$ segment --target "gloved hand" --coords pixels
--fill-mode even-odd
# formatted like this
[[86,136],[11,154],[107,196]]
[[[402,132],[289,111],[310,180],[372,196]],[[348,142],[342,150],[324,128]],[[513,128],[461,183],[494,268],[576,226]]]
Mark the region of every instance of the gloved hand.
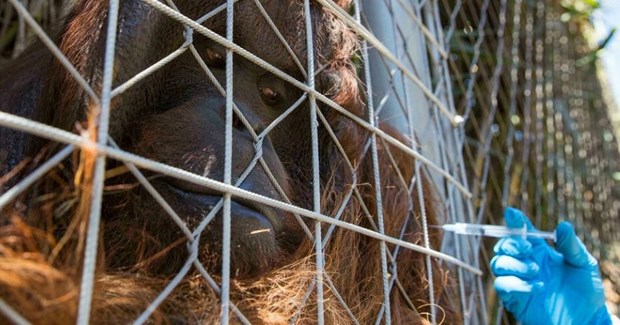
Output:
[[[542,238],[529,238],[525,240],[517,236],[502,238],[494,247],[495,255],[491,261],[491,268],[496,277],[494,284],[498,294],[506,309],[525,325],[540,324],[611,324],[611,320],[606,308],[603,286],[597,262],[576,235],[571,223],[563,222],[556,227],[556,240],[555,249],[551,248]],[[505,212],[505,219],[508,227],[522,229],[525,224],[529,230],[536,230],[528,219],[519,209],[507,208]]]

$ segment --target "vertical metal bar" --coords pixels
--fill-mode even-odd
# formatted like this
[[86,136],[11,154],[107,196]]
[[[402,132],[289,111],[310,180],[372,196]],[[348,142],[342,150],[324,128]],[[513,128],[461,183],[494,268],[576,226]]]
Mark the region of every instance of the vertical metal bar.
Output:
[[[424,233],[424,245],[426,248],[430,248],[430,238],[428,232],[428,223],[427,219],[423,193],[421,172],[418,160],[415,164],[415,173],[417,176],[416,182],[419,202],[418,202],[422,218],[423,227]],[[436,324],[436,306],[435,302],[434,291],[432,267],[431,258],[427,254],[426,259],[426,263],[427,275],[429,286],[429,302],[431,310],[431,320],[432,324]]]
[[[222,274],[221,297],[221,324],[227,325],[229,321],[230,277],[231,224],[231,197],[230,193],[224,193],[222,245]],[[233,51],[227,47],[226,54],[226,99],[225,134],[225,154],[224,177],[224,183],[230,185],[232,177],[232,156],[233,134],[232,126],[233,122],[233,97],[234,93],[233,84]],[[233,42],[234,1],[227,0],[227,23],[226,36],[228,41]]]
[[[321,208],[321,197],[319,155],[319,149],[317,107],[315,96],[309,93],[312,149],[313,183],[313,211],[320,214]],[[315,233],[314,237],[315,241],[316,269],[316,282],[317,324],[324,324],[324,296],[323,292],[324,286],[324,281],[323,277],[324,269],[324,262],[321,223],[317,221],[315,224]],[[308,77],[307,81],[308,85],[311,89],[315,89],[315,73],[314,48],[310,0],[304,0],[307,55],[307,61],[308,67],[307,71]]]
[[[422,229],[424,246],[430,249],[430,238],[428,230],[428,222],[424,199],[424,193],[422,181],[423,180],[422,173],[419,162],[416,161],[414,167],[416,178],[415,184],[418,197],[418,202],[422,223]],[[431,124],[430,128],[434,132],[435,144],[441,165],[446,166],[447,158],[445,155],[445,147],[443,141],[442,125],[440,116],[431,110],[430,114]],[[427,255],[425,259],[431,322],[433,324],[437,324],[437,311],[435,299],[435,289],[433,271],[433,266],[431,258]],[[440,74],[436,69],[440,67],[438,63],[440,56],[435,53],[430,49],[428,49],[428,56],[433,60],[430,60],[424,55],[424,81],[430,89],[433,89],[433,83],[432,78],[440,78]],[[419,16],[423,17],[427,25],[432,19],[431,8],[429,7],[432,3],[428,2],[421,6],[416,6],[416,12]],[[435,27],[431,23],[429,29],[434,33],[436,33]],[[411,108],[408,115],[411,120]],[[425,42],[422,46],[426,45]]]
[[[77,324],[88,324],[91,308],[93,290],[99,238],[99,232],[106,157],[102,155],[98,155],[95,162],[92,193],[83,265]],[[98,132],[97,137],[98,144],[102,146],[106,145],[108,137],[112,84],[113,80],[114,61],[119,4],[119,0],[109,0],[108,21],[106,40],[106,45],[104,57],[103,79]]]
[[[379,233],[385,234],[384,220],[382,203],[381,182],[379,169],[378,152],[377,147],[376,136],[373,132],[371,136],[371,142],[372,158],[374,178],[375,195],[377,215],[378,220],[377,224]],[[387,247],[385,241],[380,241],[380,249],[382,276],[382,280],[384,300],[384,311],[386,324],[391,324],[391,318],[390,288],[388,278],[387,253]],[[376,118],[374,110],[371,78],[368,57],[368,47],[365,39],[362,43],[362,57],[364,64],[365,79],[367,94],[367,111],[369,124],[374,127]],[[361,1],[355,1],[355,18],[358,23],[360,22]]]

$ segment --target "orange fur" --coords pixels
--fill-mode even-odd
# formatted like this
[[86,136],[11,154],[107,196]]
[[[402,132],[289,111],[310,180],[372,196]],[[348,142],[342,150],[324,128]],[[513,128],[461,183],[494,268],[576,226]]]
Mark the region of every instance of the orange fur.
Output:
[[[17,203],[4,210],[0,220],[0,297],[34,323],[72,323],[76,317],[82,258],[85,225],[90,207],[94,152],[83,151],[72,160],[77,162],[75,170],[57,169],[36,185],[33,191],[21,198],[30,203],[27,208]],[[377,214],[373,166],[370,151],[364,151],[370,134],[362,128],[333,110],[324,109],[327,121],[345,150],[345,158],[324,131],[320,142],[327,149],[323,158],[331,162],[330,181],[322,185],[322,214],[335,215],[344,202],[346,193],[353,187],[357,188],[340,219],[372,230],[377,224]],[[313,292],[303,308],[302,300],[315,274],[313,241],[306,237],[290,262],[256,279],[232,281],[231,301],[255,324],[285,324],[302,308],[297,323],[306,324],[316,323],[317,308]],[[343,229],[335,229],[325,248],[325,274],[361,324],[374,323],[383,303],[380,251],[380,241]],[[413,158],[401,151],[378,141],[379,164],[386,235],[399,237],[404,227],[404,240],[419,244],[423,242],[422,213],[417,191],[409,192],[411,179],[423,182],[426,214],[429,224],[435,224],[443,211],[443,205],[434,198],[430,181],[425,175],[415,175]],[[150,304],[169,281],[169,277],[152,275],[145,271],[152,259],[160,255],[147,255],[130,270],[106,269],[106,259],[113,253],[100,250],[91,320],[95,324],[132,322]],[[355,67],[350,59],[359,44],[356,36],[343,24],[326,12],[321,11],[320,21],[315,22],[317,48],[331,48],[330,54],[317,51],[318,66],[325,68],[317,78],[317,88],[345,108],[360,117],[365,116],[365,108]],[[397,257],[397,283],[391,291],[391,317],[394,324],[428,324],[429,303],[426,258],[423,254],[401,249]],[[152,316],[151,321],[156,324],[187,322],[215,323],[219,318],[219,298],[199,274],[189,274]],[[101,1],[82,2],[86,15],[72,21],[65,32],[72,36],[61,42],[61,47],[80,69],[87,65],[83,60],[92,54],[80,52],[79,41],[83,38],[98,38],[93,30],[81,29],[82,25],[101,27],[99,15],[107,10]],[[452,278],[444,266],[432,259],[435,300],[444,314],[437,318],[451,324],[457,323],[458,302]],[[332,289],[325,285],[325,320],[327,324],[347,324],[353,322]],[[63,107],[80,106],[83,94],[62,94]],[[96,110],[90,110],[87,129],[94,140]],[[432,247],[439,248],[438,234],[432,232]],[[136,229],[137,236],[150,236],[144,230]],[[351,0],[339,0],[338,4],[346,8]],[[350,161],[356,169],[354,175],[345,160]],[[329,225],[323,224],[323,234],[327,233]],[[394,251],[394,245],[387,245],[389,252]],[[63,82],[74,83],[68,76]],[[386,132],[399,137],[386,127]],[[66,181],[73,176],[74,182]]]

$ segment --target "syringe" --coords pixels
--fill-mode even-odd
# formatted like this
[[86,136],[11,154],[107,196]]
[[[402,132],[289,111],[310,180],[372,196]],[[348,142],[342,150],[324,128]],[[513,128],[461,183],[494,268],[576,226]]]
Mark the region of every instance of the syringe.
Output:
[[473,236],[483,236],[500,238],[510,236],[520,236],[525,239],[528,237],[548,239],[556,241],[556,236],[555,231],[549,232],[534,230],[536,231],[528,231],[525,225],[522,229],[509,228],[504,226],[477,224],[463,223],[456,223],[452,224],[446,224],[439,226],[433,226],[436,227],[441,228],[445,231],[453,232],[457,234]]

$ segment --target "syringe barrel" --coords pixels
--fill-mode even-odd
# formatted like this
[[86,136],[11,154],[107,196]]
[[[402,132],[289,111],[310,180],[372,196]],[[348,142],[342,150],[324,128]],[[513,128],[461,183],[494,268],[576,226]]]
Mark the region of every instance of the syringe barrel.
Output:
[[458,234],[491,237],[500,238],[510,236],[520,236],[524,238],[533,237],[554,240],[555,242],[555,232],[545,232],[534,230],[528,230],[524,227],[519,229],[513,228],[508,228],[505,226],[472,224],[464,223],[454,223],[456,224],[444,225],[443,228],[448,231],[452,231]]
[[523,233],[516,233],[511,230],[503,226],[489,225],[469,224],[465,223],[455,223],[453,228],[455,233],[467,235],[473,235],[489,237],[494,237],[498,238],[505,237],[511,235],[520,235]]

